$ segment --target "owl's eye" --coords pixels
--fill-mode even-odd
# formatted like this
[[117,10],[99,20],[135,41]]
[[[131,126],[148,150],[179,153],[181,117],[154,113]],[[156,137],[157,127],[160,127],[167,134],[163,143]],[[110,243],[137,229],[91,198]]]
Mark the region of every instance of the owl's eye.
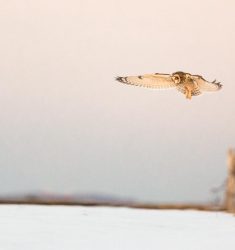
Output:
[[176,84],[180,83],[180,79],[179,75],[174,75],[173,78]]

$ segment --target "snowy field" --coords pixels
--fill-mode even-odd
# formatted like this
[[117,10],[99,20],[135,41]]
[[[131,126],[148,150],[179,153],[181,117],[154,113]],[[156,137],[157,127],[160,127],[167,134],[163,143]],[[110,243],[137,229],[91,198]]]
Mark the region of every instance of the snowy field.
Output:
[[54,206],[34,206],[0,205],[0,250],[87,250],[89,249],[108,250],[116,249],[135,250],[143,249],[148,250],[204,250],[235,249],[235,217],[226,213],[216,212],[183,211],[173,210],[152,210],[102,207],[76,207]]

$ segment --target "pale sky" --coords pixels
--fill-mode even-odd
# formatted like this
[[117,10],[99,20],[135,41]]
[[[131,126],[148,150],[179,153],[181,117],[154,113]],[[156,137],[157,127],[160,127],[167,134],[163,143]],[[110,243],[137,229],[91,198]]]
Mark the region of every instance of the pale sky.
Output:
[[[218,1],[210,0],[191,1],[185,0],[172,1],[92,0],[33,0],[0,0],[0,159],[0,195],[44,191],[66,194],[74,193],[105,194],[151,202],[198,201],[209,201],[213,198],[210,189],[221,184],[227,176],[226,161],[226,153],[228,148],[235,145],[235,83],[233,79],[235,70],[235,2],[231,0]],[[179,70],[202,75],[210,81],[216,79],[223,84],[223,89],[219,92],[196,97],[189,101],[180,93],[175,90],[156,91],[120,84],[114,80],[115,76],[136,75],[148,73],[171,73]]]

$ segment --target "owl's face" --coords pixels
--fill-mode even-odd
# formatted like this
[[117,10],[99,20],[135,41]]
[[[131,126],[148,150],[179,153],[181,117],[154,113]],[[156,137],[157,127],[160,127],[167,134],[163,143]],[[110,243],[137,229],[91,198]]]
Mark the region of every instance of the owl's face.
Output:
[[191,75],[190,74],[179,71],[172,74],[173,81],[174,79],[175,84],[179,84],[184,82],[188,80],[189,79]]

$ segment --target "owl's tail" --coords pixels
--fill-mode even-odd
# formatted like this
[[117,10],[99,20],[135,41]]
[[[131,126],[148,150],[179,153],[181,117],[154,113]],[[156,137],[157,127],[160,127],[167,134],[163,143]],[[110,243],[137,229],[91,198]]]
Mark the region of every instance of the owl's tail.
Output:
[[187,99],[191,100],[192,98],[191,91],[190,94],[187,95],[186,93],[186,99]]
[[185,93],[186,99],[187,99],[191,100],[192,96],[192,91],[190,89],[186,88],[185,89]]

